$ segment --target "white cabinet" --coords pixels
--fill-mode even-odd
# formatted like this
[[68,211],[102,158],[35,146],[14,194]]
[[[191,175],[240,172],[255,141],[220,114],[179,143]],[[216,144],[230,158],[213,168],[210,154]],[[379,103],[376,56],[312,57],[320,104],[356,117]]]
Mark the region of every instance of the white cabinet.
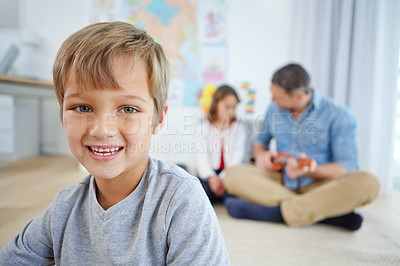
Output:
[[0,160],[11,161],[39,154],[39,132],[40,128],[39,109],[39,99],[30,97],[5,95],[0,95]]
[[13,146],[14,140],[14,134],[13,136],[14,128],[14,118],[13,120],[14,114],[14,97],[7,95],[0,95],[0,154],[11,153],[15,151]]
[[54,92],[53,83],[17,77],[6,76],[0,74],[0,161],[8,161],[15,160],[40,154],[55,155],[71,155],[60,120],[58,103]]
[[41,104],[41,132],[40,136],[41,146],[41,153],[51,155],[71,155],[62,125],[60,116],[59,105],[56,99],[46,98],[48,99],[42,99]]

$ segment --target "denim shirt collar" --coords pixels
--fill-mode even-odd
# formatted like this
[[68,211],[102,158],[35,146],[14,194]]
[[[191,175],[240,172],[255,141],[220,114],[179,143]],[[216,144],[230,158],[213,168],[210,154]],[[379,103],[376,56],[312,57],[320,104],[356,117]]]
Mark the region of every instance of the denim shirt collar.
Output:
[[[322,99],[320,95],[316,90],[312,88],[311,90],[313,94],[312,100],[311,101],[308,106],[304,109],[300,118],[297,122],[303,121],[308,115],[311,112],[318,109],[320,107]],[[292,117],[291,111],[289,110],[280,110],[286,113],[288,117]]]
[[318,109],[320,105],[321,101],[321,97],[318,92],[314,89],[312,88],[311,90],[313,94],[313,97],[311,103],[309,107],[311,110],[316,109]]

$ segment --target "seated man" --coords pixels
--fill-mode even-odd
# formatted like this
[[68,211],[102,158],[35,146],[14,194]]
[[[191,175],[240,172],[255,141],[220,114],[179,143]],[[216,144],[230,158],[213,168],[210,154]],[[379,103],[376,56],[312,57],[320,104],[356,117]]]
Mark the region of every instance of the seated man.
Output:
[[[310,88],[310,79],[308,74],[300,65],[290,64],[279,69],[273,76],[270,88],[273,102],[268,108],[262,129],[253,143],[253,151],[255,158],[255,165],[241,165],[228,168],[224,180],[224,185],[229,193],[240,198],[229,198],[225,201],[229,214],[233,217],[275,222],[283,222],[289,226],[303,226],[319,222],[343,227],[353,231],[361,227],[362,217],[353,210],[372,201],[377,197],[380,186],[376,177],[369,173],[358,171],[358,154],[356,142],[356,119],[349,109],[336,103],[329,99],[318,94],[315,90]],[[274,163],[279,153],[269,150],[270,140],[275,138],[277,150],[290,155],[282,170],[275,172]],[[299,161],[301,159],[312,158],[318,163],[308,168],[299,168]]]

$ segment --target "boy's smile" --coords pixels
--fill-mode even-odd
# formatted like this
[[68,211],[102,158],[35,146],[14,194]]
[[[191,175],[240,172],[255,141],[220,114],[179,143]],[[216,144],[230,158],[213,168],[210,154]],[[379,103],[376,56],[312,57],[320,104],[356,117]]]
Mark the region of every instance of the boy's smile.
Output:
[[102,161],[106,161],[114,159],[124,148],[121,146],[109,146],[105,145],[107,146],[86,146],[86,147],[90,153],[90,156],[95,160]]
[[158,132],[162,127],[162,118],[155,120],[155,109],[154,100],[149,91],[148,80],[148,75],[145,65],[140,61],[135,62],[133,66],[131,61],[120,59],[114,61],[113,71],[120,88],[116,89],[110,88],[77,88],[73,68],[68,81],[65,92],[63,106],[63,122],[67,138],[71,151],[83,166],[97,179],[109,180],[122,176],[128,177],[137,176],[141,177],[147,165],[148,157],[148,149],[152,135]]

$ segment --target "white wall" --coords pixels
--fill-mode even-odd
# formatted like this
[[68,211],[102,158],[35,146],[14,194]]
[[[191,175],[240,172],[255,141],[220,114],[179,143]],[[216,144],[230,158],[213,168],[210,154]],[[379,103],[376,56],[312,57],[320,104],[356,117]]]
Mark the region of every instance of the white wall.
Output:
[[52,80],[52,65],[57,51],[62,42],[72,33],[86,25],[87,23],[85,7],[80,0],[70,0],[66,1],[58,0],[28,0],[26,3],[27,10],[26,25],[26,30],[37,36],[40,45],[36,51],[34,59],[34,63],[29,66],[31,66],[30,70],[32,75],[42,79]]
[[238,86],[244,81],[249,81],[251,87],[257,90],[256,94],[255,113],[263,115],[270,98],[269,86],[272,75],[275,70],[289,61],[289,57],[291,37],[292,15],[291,4],[291,0],[252,0],[248,1],[234,0],[227,0],[228,4],[228,36],[229,60],[228,81]]
[[[226,82],[239,88],[242,81],[249,81],[252,88],[257,89],[255,108],[255,115],[263,115],[269,100],[269,81],[274,70],[289,61],[289,51],[291,24],[291,0],[253,0],[249,1],[235,0],[227,0],[228,6],[227,23],[228,31],[229,67]],[[25,47],[25,54],[17,59],[15,72],[22,75],[35,77],[46,80],[51,80],[52,65],[58,48],[64,39],[72,33],[88,23],[88,1],[71,0],[67,1],[55,0],[20,0],[25,4],[24,35],[35,41],[36,47]],[[189,141],[194,138],[184,130],[192,120],[197,121],[201,115],[200,108],[171,107],[168,116],[168,128],[153,139],[156,141],[168,141],[172,143]],[[179,162],[187,164],[191,169],[193,165],[192,154],[178,151],[173,153],[154,152],[154,155],[170,162]],[[9,41],[11,37],[0,31],[0,41],[5,40]],[[61,143],[59,153],[68,153],[66,146]],[[4,48],[0,46],[0,57]],[[53,123],[59,123],[59,121],[52,118]],[[52,126],[47,120],[44,125]],[[177,129],[173,135],[171,129]]]
[[21,52],[16,61],[12,74],[48,80],[52,80],[52,65],[58,48],[66,37],[83,26],[87,24],[85,4],[81,1],[75,0],[64,1],[58,0],[19,0],[20,4],[21,22],[21,27],[19,31],[11,30],[0,30],[0,56],[2,56],[7,46],[12,42],[19,45]]

